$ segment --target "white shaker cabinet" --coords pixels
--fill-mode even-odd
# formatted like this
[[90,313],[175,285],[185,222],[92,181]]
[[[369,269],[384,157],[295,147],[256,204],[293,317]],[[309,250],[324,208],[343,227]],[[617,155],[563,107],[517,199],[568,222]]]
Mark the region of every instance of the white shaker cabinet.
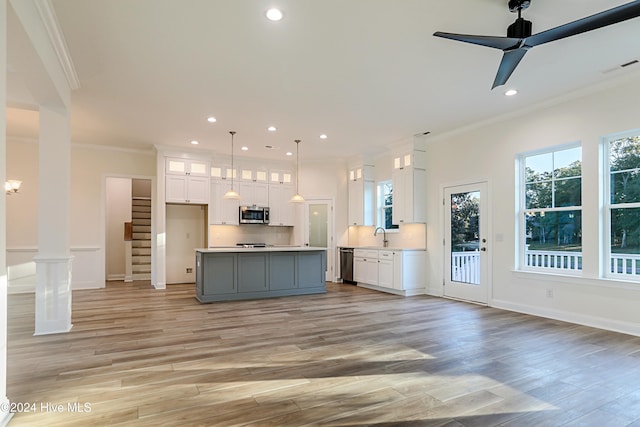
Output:
[[283,184],[269,184],[270,226],[293,226],[295,219],[294,204],[289,202],[295,193],[295,189],[293,185]]
[[209,163],[203,161],[175,158],[166,158],[165,163],[165,202],[173,203],[208,204],[210,195],[209,168]]
[[426,250],[398,249],[389,250],[363,249],[354,249],[354,279],[359,286],[385,292],[406,296],[426,294]]
[[426,159],[424,151],[412,150],[403,154],[393,157],[393,164],[392,180],[393,184],[393,201],[392,220],[393,224],[412,223],[417,223],[426,222],[426,172],[425,167]]
[[371,226],[375,224],[375,187],[373,173],[373,166],[369,165],[364,165],[349,170],[348,197],[349,202],[348,207],[348,224],[351,226]]
[[376,250],[354,249],[354,279],[358,284],[363,283],[374,285],[378,285],[378,251]]
[[239,187],[240,201],[241,205],[245,205],[249,206],[253,205],[265,207],[269,207],[269,191],[268,184],[260,182],[248,182],[240,181]]
[[389,288],[394,288],[394,252],[386,250],[379,250],[378,259],[378,286]]
[[209,224],[218,225],[239,225],[239,200],[235,199],[225,199],[224,197],[225,193],[231,189],[231,181],[226,179],[215,178],[211,180],[211,197],[209,205]]
[[295,204],[289,202],[295,193],[295,188],[293,184],[293,175],[291,171],[285,170],[271,170],[269,174],[269,194],[270,220],[269,226],[295,226]]

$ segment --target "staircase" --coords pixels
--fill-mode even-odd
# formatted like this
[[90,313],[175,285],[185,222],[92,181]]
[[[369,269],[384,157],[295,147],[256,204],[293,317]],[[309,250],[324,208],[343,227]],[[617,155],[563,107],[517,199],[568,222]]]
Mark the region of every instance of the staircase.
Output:
[[148,198],[134,198],[132,200],[132,231],[133,235],[132,244],[132,280],[151,280],[151,200]]

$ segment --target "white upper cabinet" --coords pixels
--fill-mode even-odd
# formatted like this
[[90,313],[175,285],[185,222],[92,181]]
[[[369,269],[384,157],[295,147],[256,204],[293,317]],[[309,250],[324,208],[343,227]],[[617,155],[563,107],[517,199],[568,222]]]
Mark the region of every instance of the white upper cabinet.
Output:
[[165,163],[165,201],[169,203],[209,204],[210,186],[208,175],[210,166],[208,162],[197,160],[174,158],[166,158]]
[[269,206],[269,190],[268,185],[269,184],[251,181],[247,182],[242,180],[239,184],[240,204],[243,205],[253,205],[267,207]]
[[295,195],[294,177],[292,172],[288,170],[277,170],[273,169],[269,171],[269,190],[270,226],[293,226],[295,221],[295,204],[288,202]]
[[[235,199],[224,199],[225,193],[231,189],[231,181],[229,180],[218,178],[213,178],[211,181],[211,196],[208,213],[209,217],[209,224],[226,225],[239,225],[239,200]],[[237,191],[237,184],[234,185]]]
[[293,185],[293,174],[291,171],[277,170],[271,170],[269,173],[269,184],[286,184]]
[[294,196],[295,188],[293,185],[281,184],[269,184],[270,226],[293,226],[295,219],[295,204],[288,201]]
[[393,170],[392,174],[393,188],[393,201],[392,220],[393,224],[412,223],[426,222],[426,153],[424,150],[412,149],[408,150],[393,157]]
[[349,169],[349,180],[348,189],[349,193],[348,222],[350,226],[356,225],[365,226],[370,226],[375,224],[375,186],[373,178],[374,167],[370,165],[364,165]]

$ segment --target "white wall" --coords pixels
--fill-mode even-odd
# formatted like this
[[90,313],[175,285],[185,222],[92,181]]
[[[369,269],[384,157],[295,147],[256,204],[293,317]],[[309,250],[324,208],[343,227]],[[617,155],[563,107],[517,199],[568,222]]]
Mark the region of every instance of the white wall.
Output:
[[[443,234],[443,217],[442,198],[444,186],[488,179],[490,192],[490,209],[493,235],[489,241],[492,258],[493,275],[490,305],[640,335],[640,284],[627,284],[598,279],[598,247],[601,237],[598,233],[599,180],[598,171],[598,149],[601,136],[640,127],[637,100],[640,96],[640,76],[626,78],[594,92],[553,104],[541,105],[538,109],[455,134],[432,139],[427,148],[428,165],[427,170],[428,216],[427,245],[429,261],[429,290],[436,295],[442,295],[444,253],[442,244]],[[562,277],[514,271],[516,246],[516,187],[515,159],[519,153],[581,140],[583,148],[583,240],[584,278],[570,279]],[[553,298],[546,297],[547,288],[553,290]]]
[[[126,176],[155,177],[155,154],[130,150],[108,149],[98,147],[71,145],[71,199],[70,214],[71,234],[70,239],[71,251],[74,256],[72,280],[73,289],[103,287],[105,278],[106,238],[106,225],[105,184],[107,176]],[[37,254],[38,240],[38,143],[14,139],[9,136],[7,142],[7,158],[8,176],[23,181],[20,193],[8,200],[7,213],[7,262],[9,273],[9,292],[32,292],[35,285],[35,268],[30,259]]]
[[[166,204],[166,248],[167,284],[186,283],[195,283],[195,249],[205,247],[205,232],[207,220],[207,213],[204,206],[196,205]],[[187,268],[191,268],[191,273],[187,273]]]

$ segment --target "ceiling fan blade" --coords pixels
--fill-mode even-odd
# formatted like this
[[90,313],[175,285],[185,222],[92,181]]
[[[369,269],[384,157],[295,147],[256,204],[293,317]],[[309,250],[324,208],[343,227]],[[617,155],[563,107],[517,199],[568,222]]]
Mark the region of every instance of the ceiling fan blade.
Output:
[[525,55],[528,49],[524,48],[505,51],[496,75],[492,88],[493,89],[496,87],[501,86],[505,84],[520,62]]
[[593,30],[635,18],[640,16],[640,0],[638,0],[620,6],[576,21],[571,22],[531,36],[527,38],[525,44],[530,47],[536,46]]
[[517,47],[521,41],[521,39],[517,38],[490,36],[468,35],[451,33],[441,32],[435,32],[433,35],[435,36],[468,43],[499,49],[501,50],[510,49]]

